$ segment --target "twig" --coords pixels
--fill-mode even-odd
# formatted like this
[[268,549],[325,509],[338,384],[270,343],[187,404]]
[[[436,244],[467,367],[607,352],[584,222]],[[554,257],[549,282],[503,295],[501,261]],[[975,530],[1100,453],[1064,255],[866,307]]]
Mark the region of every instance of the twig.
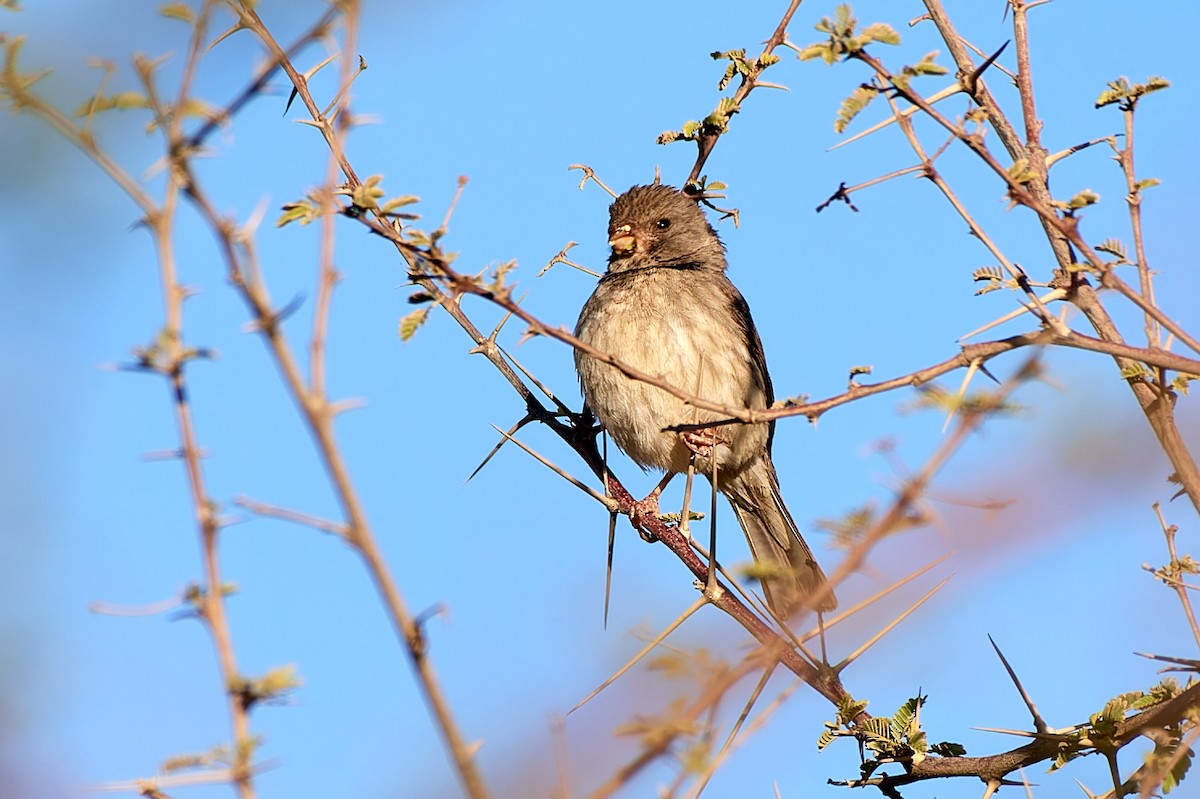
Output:
[[257,501],[245,496],[236,496],[233,503],[259,516],[270,518],[274,518],[308,527],[343,538],[347,538],[347,530],[345,525],[340,523],[287,508]]
[[[703,126],[696,136],[697,157],[685,183],[686,187],[696,184],[712,151],[723,132]],[[802,0],[791,0],[775,30],[765,43],[763,54],[768,55],[785,42],[787,37],[787,28]],[[739,111],[743,103],[756,86],[761,85],[757,80],[762,70],[757,67],[751,74],[742,76],[740,83],[732,96],[732,108]]]

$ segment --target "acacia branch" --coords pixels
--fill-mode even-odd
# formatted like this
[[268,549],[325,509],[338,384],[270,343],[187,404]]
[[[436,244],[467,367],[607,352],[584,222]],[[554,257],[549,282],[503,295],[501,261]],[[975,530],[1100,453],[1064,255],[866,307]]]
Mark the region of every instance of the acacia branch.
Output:
[[[685,186],[695,185],[699,179],[708,158],[724,131],[720,129],[713,129],[705,124],[696,135],[697,157],[686,181]],[[790,0],[789,6],[782,17],[775,30],[765,43],[764,54],[770,54],[786,41],[787,28],[802,0]],[[763,68],[756,64],[752,72],[743,76],[732,97],[734,112],[740,111],[742,103],[756,87]]]
[[[1051,203],[1048,194],[1043,198],[1038,187],[1044,185],[1044,175],[1021,183],[1003,167],[977,137],[972,136],[937,111],[923,98],[908,87],[907,81],[900,81],[875,58],[861,50],[850,56],[870,66],[889,89],[917,107],[962,142],[1004,182],[1011,199],[1035,212],[1042,221],[1050,241],[1058,254],[1057,236],[1061,236],[1084,258],[1103,286],[1115,290],[1164,327],[1195,352],[1200,353],[1200,343],[1149,301],[1125,283],[1082,237],[1076,216],[1062,216]],[[1174,419],[1175,392],[1144,377],[1128,380],[1135,397],[1194,507],[1200,514],[1200,471]],[[1069,266],[1069,258],[1059,270],[1070,282],[1069,300],[1082,311],[1102,340],[1118,347],[1125,346],[1122,336],[1086,281]],[[1137,374],[1137,363],[1124,355],[1114,353],[1113,357],[1122,374]],[[981,84],[975,78],[965,89],[975,93]],[[942,33],[961,45],[950,27]],[[936,0],[926,0],[931,8],[938,5]]]
[[[547,424],[586,461],[597,475],[606,475],[609,492],[638,528],[647,530],[671,549],[702,583],[707,584],[707,566],[678,531],[640,513],[631,495],[603,466],[595,445],[593,432],[582,425],[583,417],[573,416],[570,423],[563,423],[547,410],[513,369],[490,337],[482,335],[463,311],[458,299],[465,293],[480,296],[528,322],[534,331],[573,345],[610,364],[629,377],[656,385],[691,404],[716,410],[728,410],[706,404],[633,369],[607,354],[588,351],[567,332],[541,324],[527,313],[504,292],[454,272],[435,245],[418,246],[404,239],[398,227],[386,222],[362,218],[374,230],[391,240],[409,265],[411,278],[460,324],[476,344],[476,350],[492,362],[525,401],[531,415]],[[705,596],[740,623],[766,646],[779,646],[783,639],[718,582]],[[846,694],[837,676],[825,669],[814,666],[786,645],[778,654],[783,663],[833,702]],[[974,764],[969,774],[981,774],[1005,758],[1020,765],[1020,756],[1007,753],[986,758],[931,758],[928,763],[956,762]],[[996,346],[996,353],[1042,341],[1046,333],[1040,333],[972,347]],[[360,185],[339,145],[330,144],[352,190]],[[753,423],[767,418],[742,409],[731,409]],[[979,359],[956,360],[946,371]],[[911,491],[901,496],[901,504],[914,501]],[[697,163],[701,164],[715,141],[714,136]],[[285,62],[281,62],[290,76],[297,73]],[[319,128],[326,132],[328,125],[315,117]],[[302,83],[295,84],[302,98],[306,90]],[[313,112],[316,106],[307,99],[305,105]],[[943,461],[935,459],[933,469]],[[887,389],[876,387],[872,393]],[[919,491],[919,483],[910,490]]]

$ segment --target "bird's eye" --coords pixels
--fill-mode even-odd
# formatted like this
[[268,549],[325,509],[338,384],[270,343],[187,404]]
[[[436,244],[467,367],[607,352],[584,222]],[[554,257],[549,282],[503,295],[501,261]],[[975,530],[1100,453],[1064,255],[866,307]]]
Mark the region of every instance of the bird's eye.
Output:
[[671,223],[670,219],[663,218],[657,221],[656,226],[659,230],[664,230],[670,227]]

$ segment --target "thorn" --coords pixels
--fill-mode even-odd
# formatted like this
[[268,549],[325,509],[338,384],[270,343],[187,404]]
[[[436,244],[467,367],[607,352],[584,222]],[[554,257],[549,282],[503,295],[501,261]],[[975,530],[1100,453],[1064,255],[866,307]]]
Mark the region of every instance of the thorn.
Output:
[[952,579],[949,575],[931,589],[906,610],[883,628],[833,668],[836,673],[841,672],[923,604]]
[[609,517],[607,556],[603,615],[603,629],[607,630],[607,623],[610,605],[612,576],[613,572],[613,563],[615,544],[615,536],[617,512],[611,511]]
[[[1021,302],[1022,308],[1011,312],[1000,317],[960,337],[959,342],[964,341],[981,333],[1018,317],[1027,312],[1032,313],[1037,316],[1039,312],[1038,308],[1034,305]],[[1047,303],[1059,300],[1065,297],[1067,293],[1064,289],[1054,289],[1036,298],[1038,303],[1043,306]]]
[[619,508],[616,500],[601,494],[566,472],[508,433],[493,425],[494,429],[534,458],[570,483],[594,498],[612,512],[617,512]]
[[[881,122],[830,147],[827,151],[832,151],[847,145],[882,129],[896,122],[896,116],[894,115]],[[962,86],[956,83],[937,92],[924,99],[928,105],[932,105],[962,91]],[[916,106],[912,106],[901,111],[900,115],[904,117],[911,116],[921,109]]]
[[632,658],[627,662],[616,672],[569,710],[566,715],[570,715],[585,704],[618,679],[638,662],[648,654],[685,621],[708,602],[704,597],[700,597],[665,629],[650,641]]
[[510,428],[490,451],[483,460],[472,472],[464,482],[464,484],[468,483],[479,473],[495,454],[497,454],[504,444],[508,440],[526,424],[534,420],[533,416],[528,413]]
[[989,57],[969,76],[966,79],[964,87],[972,96],[975,94],[978,80],[987,69],[1003,52],[1007,47],[1011,40],[1006,40],[997,51]]
[[1017,688],[1033,719],[1037,732],[1042,734],[1051,733],[1050,729],[1038,712],[1031,698],[1017,677],[1014,671],[994,640],[989,633],[988,638],[1014,684]]

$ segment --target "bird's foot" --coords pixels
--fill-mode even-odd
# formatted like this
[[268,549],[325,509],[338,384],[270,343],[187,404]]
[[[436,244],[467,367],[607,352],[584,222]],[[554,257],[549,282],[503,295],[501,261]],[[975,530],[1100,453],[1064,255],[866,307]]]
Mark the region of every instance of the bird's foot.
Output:
[[680,440],[688,450],[700,457],[708,458],[715,447],[721,444],[728,445],[729,441],[718,432],[716,428],[701,428],[703,429],[685,431],[678,434]]

